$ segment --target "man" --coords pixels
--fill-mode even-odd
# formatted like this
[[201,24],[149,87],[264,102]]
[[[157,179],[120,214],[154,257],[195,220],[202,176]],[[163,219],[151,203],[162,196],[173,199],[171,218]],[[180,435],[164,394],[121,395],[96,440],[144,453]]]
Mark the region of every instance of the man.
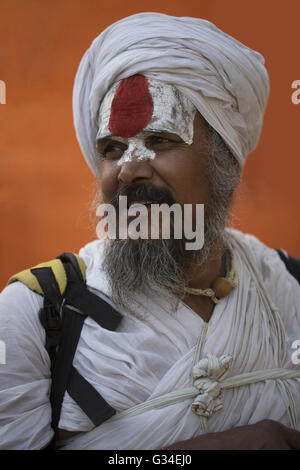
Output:
[[[261,449],[300,449],[300,369],[293,357],[295,340],[300,339],[299,283],[287,270],[278,253],[262,244],[255,237],[225,228],[229,210],[247,155],[257,146],[268,93],[268,79],[261,55],[249,49],[208,22],[195,18],[177,18],[155,13],[142,13],[124,19],[112,25],[96,38],[82,59],[74,85],[74,117],[77,136],[86,160],[99,181],[98,204],[109,204],[121,215],[121,197],[125,197],[129,216],[125,226],[125,236],[120,238],[121,222],[117,223],[117,238],[98,239],[82,248],[78,254],[85,261],[87,288],[116,308],[124,316],[115,331],[102,328],[90,317],[86,318],[73,361],[74,367],[117,412],[97,427],[66,391],[59,421],[58,445],[65,449]],[[1,334],[7,348],[7,365],[1,367],[0,435],[3,448],[41,449],[46,447],[53,435],[49,398],[50,372],[49,356],[45,348],[45,332],[37,315],[44,300],[20,282],[13,282],[2,292],[0,302]],[[156,203],[192,207],[190,221],[197,229],[197,207],[204,203],[204,246],[195,250],[187,250],[187,236],[175,237],[178,219],[170,218],[171,238],[163,238],[163,223],[157,223],[158,237],[134,239],[129,229],[134,207],[146,207],[145,220],[151,223]]]

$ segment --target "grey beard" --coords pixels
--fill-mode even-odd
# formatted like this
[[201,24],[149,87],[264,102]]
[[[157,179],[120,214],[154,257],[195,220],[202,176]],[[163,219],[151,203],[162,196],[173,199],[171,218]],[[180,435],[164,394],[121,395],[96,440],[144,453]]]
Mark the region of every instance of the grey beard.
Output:
[[193,251],[185,251],[185,239],[161,239],[157,240],[147,239],[132,240],[108,239],[105,243],[103,268],[109,282],[111,299],[117,308],[133,313],[132,304],[135,297],[141,294],[148,296],[161,295],[170,302],[171,309],[175,309],[179,299],[183,298],[189,281],[185,276],[184,272],[188,268],[196,265],[199,270],[204,269],[207,261],[213,254],[217,246],[221,246],[225,238],[225,224],[227,211],[222,211],[220,207],[206,217],[204,238],[205,242],[201,250]]

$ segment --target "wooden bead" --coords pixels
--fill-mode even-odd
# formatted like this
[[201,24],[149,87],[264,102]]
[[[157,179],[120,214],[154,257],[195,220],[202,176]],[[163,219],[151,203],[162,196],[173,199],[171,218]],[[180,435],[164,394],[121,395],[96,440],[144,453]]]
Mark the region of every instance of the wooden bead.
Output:
[[220,277],[222,278],[218,278],[213,282],[212,286],[212,290],[213,289],[217,298],[222,298],[228,295],[231,291],[233,287],[232,286],[230,282],[225,278]]

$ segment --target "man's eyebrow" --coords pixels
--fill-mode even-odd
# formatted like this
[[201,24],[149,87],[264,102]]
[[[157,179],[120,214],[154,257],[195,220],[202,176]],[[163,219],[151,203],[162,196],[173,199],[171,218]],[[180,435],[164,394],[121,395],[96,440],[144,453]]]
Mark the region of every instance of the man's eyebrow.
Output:
[[146,129],[148,130],[142,131],[146,134],[144,135],[158,135],[162,136],[164,135],[168,136],[172,136],[180,138],[182,140],[180,136],[176,133],[169,130],[163,130],[165,129],[160,130],[152,129],[153,130],[149,129],[150,130]]
[[[151,135],[164,136],[175,136],[181,139],[182,140],[179,135],[169,130],[161,129],[163,130],[151,129],[146,129],[148,130],[143,130],[140,134],[141,137],[144,136],[144,138],[151,137]],[[113,141],[122,143],[126,145],[128,144],[127,139],[121,137],[109,135],[107,135],[107,136],[96,139],[96,145],[98,146],[102,146],[109,142]]]
[[103,145],[110,141],[114,141],[122,143],[127,143],[123,141],[126,140],[120,137],[117,137],[110,135],[104,137],[96,139],[96,145],[99,146]]
[[143,132],[143,133],[148,134],[159,134],[157,135],[166,134],[172,134],[177,135],[173,133],[169,130],[167,130],[161,129],[162,130],[152,129],[145,129]]

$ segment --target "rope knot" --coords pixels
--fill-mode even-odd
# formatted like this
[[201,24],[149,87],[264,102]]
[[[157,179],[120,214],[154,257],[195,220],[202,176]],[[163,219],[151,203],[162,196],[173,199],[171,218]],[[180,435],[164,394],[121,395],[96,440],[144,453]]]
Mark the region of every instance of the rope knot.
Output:
[[192,370],[194,380],[193,384],[200,392],[195,399],[192,405],[192,409],[197,415],[209,417],[214,413],[222,408],[223,404],[221,400],[221,385],[220,381],[228,371],[232,360],[232,356],[224,354],[219,358],[211,354],[207,354],[207,357],[202,359],[196,363]]

